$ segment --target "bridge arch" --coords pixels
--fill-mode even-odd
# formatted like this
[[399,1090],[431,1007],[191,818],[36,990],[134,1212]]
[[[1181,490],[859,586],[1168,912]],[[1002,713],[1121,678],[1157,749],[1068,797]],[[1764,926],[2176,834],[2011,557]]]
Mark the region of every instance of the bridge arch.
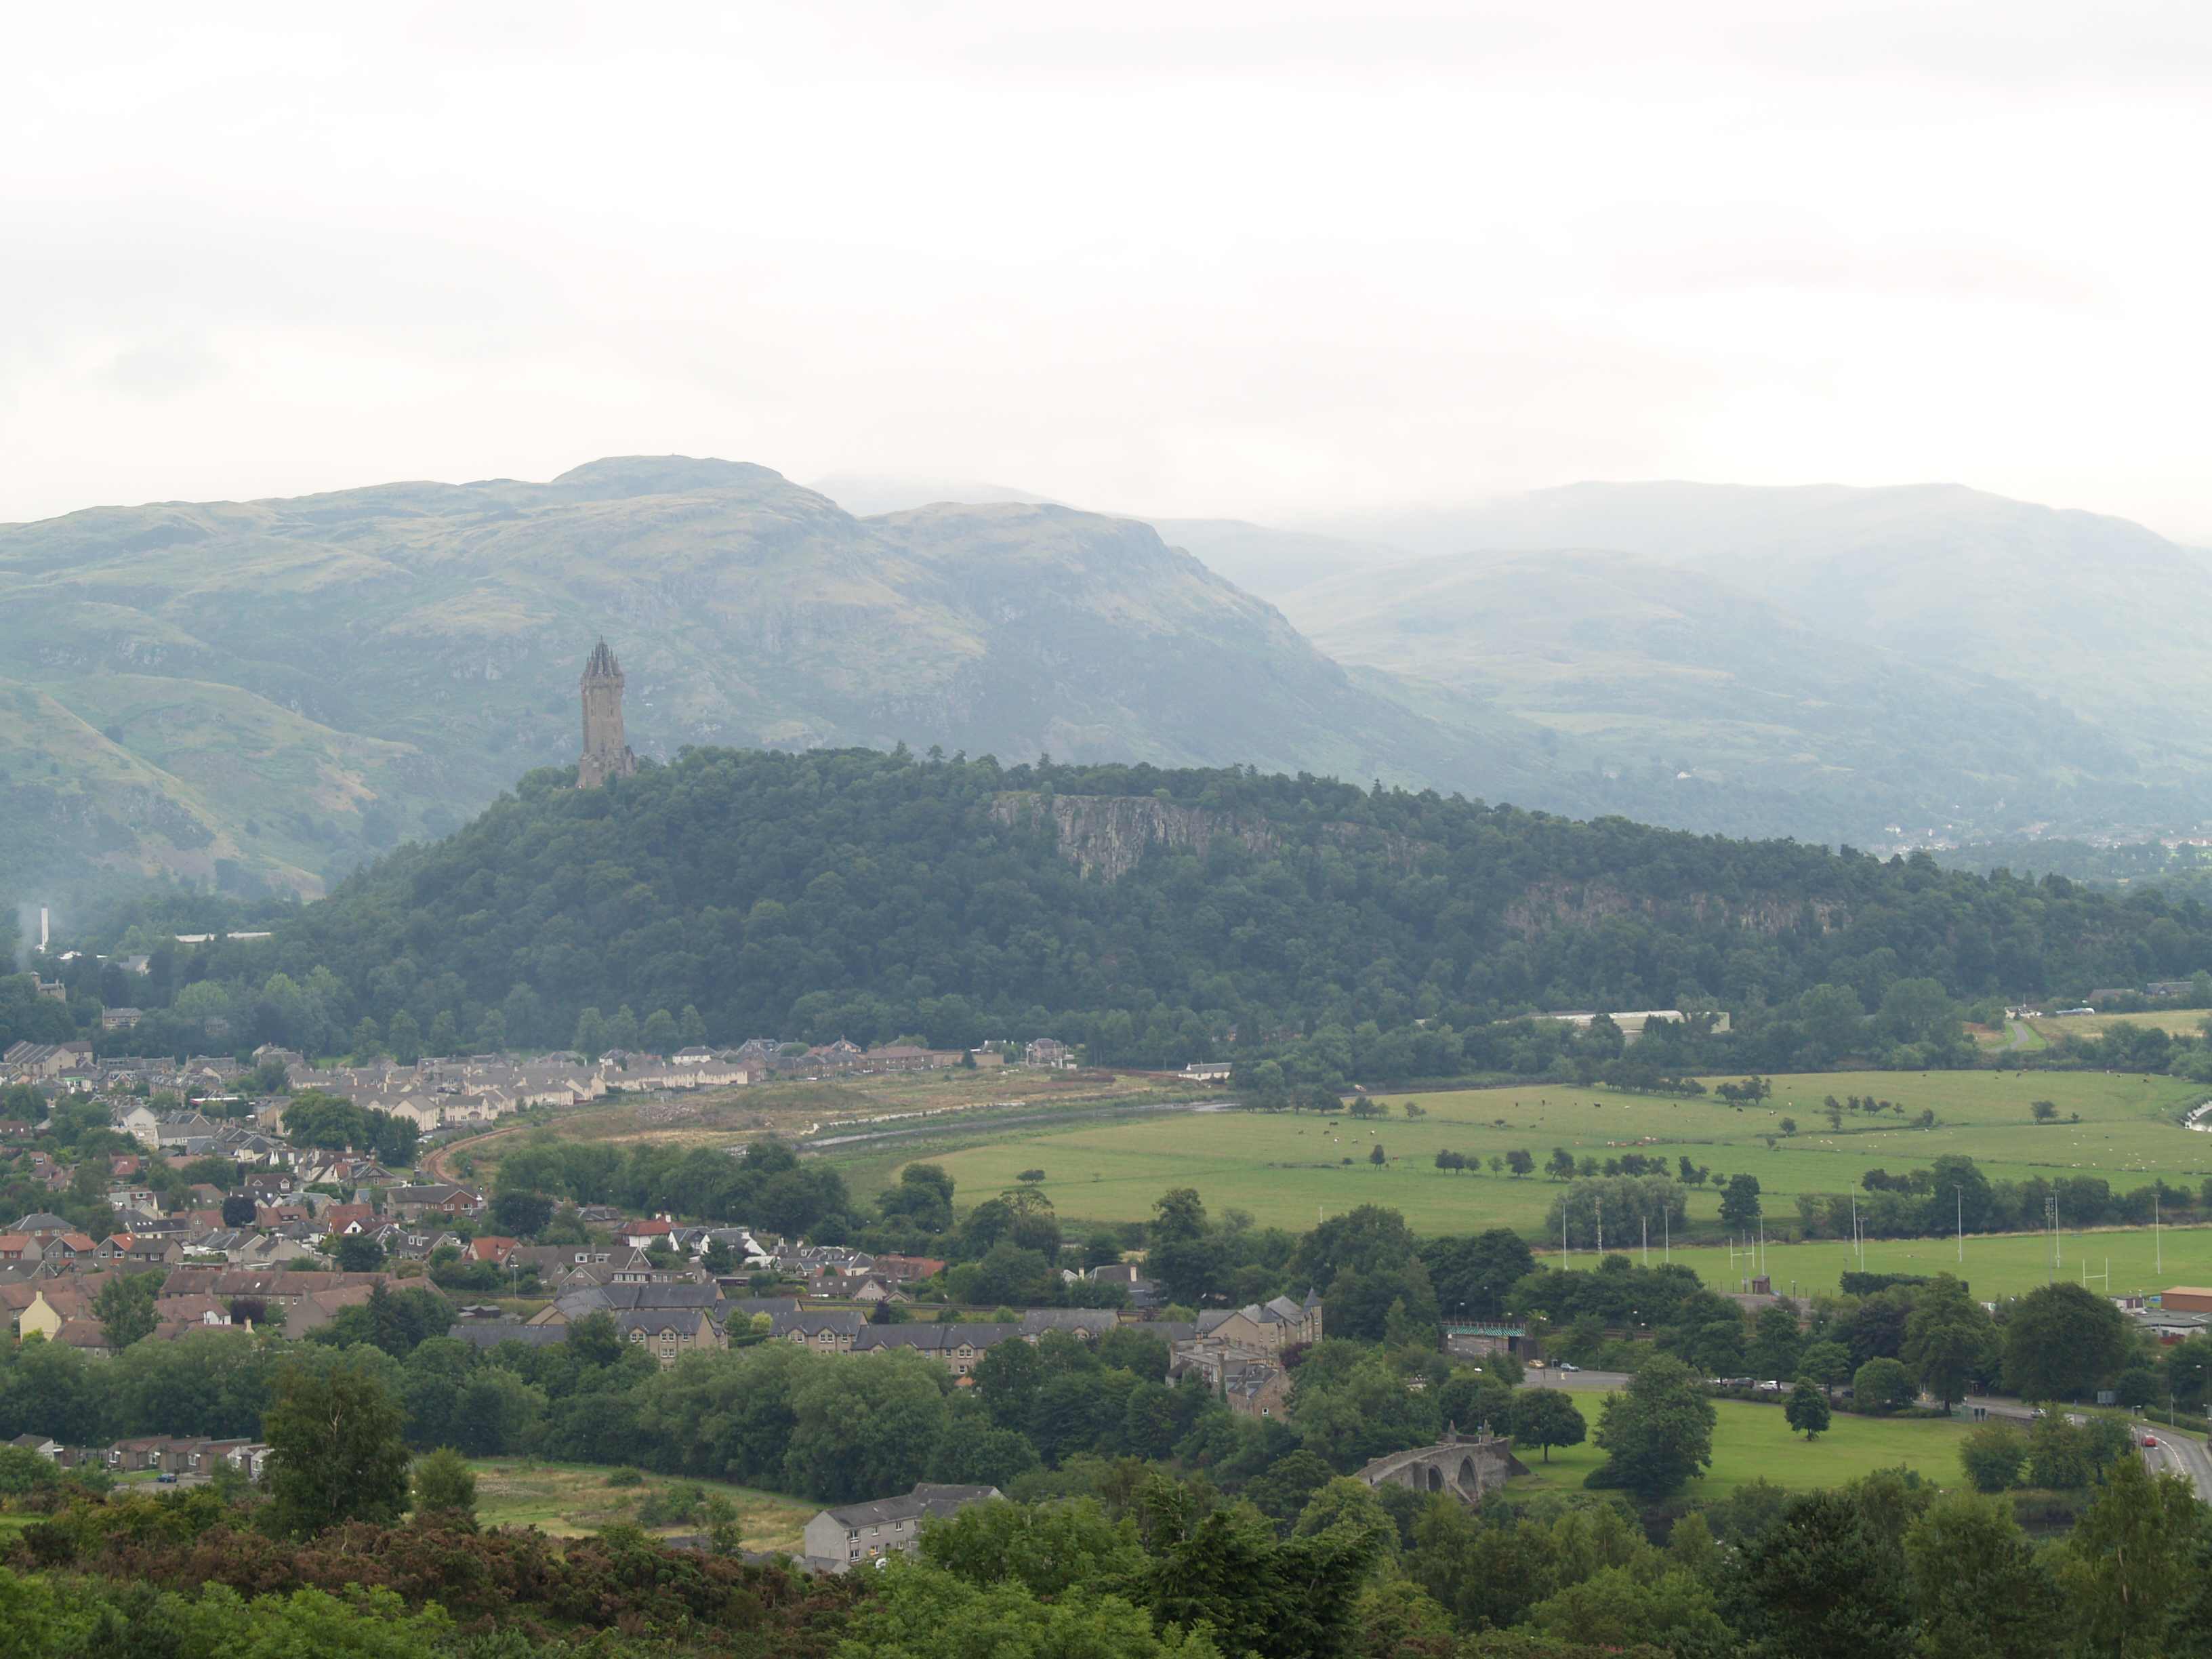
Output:
[[1356,1477],[1372,1488],[1391,1484],[1428,1493],[1449,1492],[1466,1504],[1478,1504],[1514,1476],[1528,1474],[1528,1468],[1514,1456],[1507,1439],[1491,1437],[1455,1437],[1443,1443],[1396,1452],[1372,1461],[1357,1473]]

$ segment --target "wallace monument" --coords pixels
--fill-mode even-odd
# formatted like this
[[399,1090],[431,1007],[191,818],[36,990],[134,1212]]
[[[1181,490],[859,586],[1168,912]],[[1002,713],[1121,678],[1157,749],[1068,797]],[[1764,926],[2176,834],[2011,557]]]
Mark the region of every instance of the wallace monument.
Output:
[[582,708],[583,743],[576,787],[586,789],[598,787],[610,777],[635,775],[636,758],[626,744],[622,705],[624,680],[619,665],[602,637],[589,657],[580,680]]

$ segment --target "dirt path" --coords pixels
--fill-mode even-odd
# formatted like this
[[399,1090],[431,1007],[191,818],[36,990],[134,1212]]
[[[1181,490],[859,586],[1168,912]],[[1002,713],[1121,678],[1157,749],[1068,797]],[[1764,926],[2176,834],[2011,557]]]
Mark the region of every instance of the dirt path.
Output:
[[418,1166],[422,1174],[435,1182],[459,1184],[459,1179],[452,1171],[447,1160],[464,1150],[476,1151],[505,1137],[520,1133],[540,1126],[531,1123],[518,1123],[483,1134],[449,1143],[435,1149],[422,1158]]

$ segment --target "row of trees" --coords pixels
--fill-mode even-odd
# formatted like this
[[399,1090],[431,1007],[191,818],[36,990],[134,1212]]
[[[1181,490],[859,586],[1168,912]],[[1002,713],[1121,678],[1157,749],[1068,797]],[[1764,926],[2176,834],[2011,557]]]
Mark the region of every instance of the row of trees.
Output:
[[2158,1181],[2117,1191],[2103,1176],[2087,1175],[1993,1181],[1966,1154],[1945,1154],[1923,1168],[1894,1174],[1876,1168],[1862,1176],[1860,1194],[1800,1194],[1796,1203],[1799,1224],[1808,1237],[1894,1237],[2039,1230],[2049,1225],[2054,1209],[2061,1224],[2070,1229],[2105,1225],[2148,1225],[2156,1215],[2170,1221],[2188,1221],[2212,1208],[2212,1180],[2194,1189]]

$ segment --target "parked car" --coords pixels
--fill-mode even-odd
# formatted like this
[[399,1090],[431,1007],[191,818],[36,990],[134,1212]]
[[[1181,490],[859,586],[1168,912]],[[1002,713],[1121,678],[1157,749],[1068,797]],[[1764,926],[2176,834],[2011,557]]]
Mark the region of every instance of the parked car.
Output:
[[1779,1393],[1784,1391],[1785,1386],[1778,1380],[1766,1380],[1759,1382],[1756,1385],[1757,1391],[1763,1393]]
[[1579,1372],[1582,1368],[1571,1362],[1561,1362],[1557,1368],[1563,1372],[1571,1373]]

